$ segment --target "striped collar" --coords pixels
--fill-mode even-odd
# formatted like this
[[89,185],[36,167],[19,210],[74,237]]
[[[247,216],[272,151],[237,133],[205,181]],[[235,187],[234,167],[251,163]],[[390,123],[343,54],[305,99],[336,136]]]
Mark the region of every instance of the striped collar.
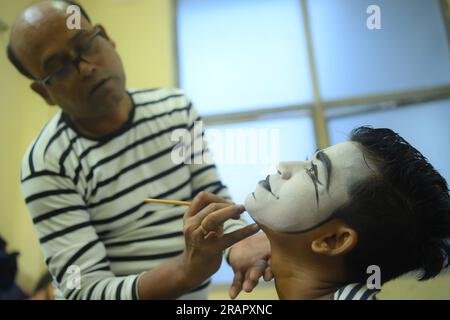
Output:
[[365,284],[359,283],[352,283],[342,287],[333,294],[330,298],[330,300],[376,300],[376,294],[381,290],[375,289],[369,289]]

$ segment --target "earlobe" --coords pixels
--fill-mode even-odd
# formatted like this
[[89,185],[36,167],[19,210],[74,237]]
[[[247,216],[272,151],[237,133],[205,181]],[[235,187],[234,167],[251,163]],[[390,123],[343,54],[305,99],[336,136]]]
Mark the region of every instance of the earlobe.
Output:
[[53,100],[50,96],[45,88],[40,84],[36,82],[33,82],[30,86],[32,90],[38,94],[45,100],[48,105],[52,106],[56,105],[55,104]]

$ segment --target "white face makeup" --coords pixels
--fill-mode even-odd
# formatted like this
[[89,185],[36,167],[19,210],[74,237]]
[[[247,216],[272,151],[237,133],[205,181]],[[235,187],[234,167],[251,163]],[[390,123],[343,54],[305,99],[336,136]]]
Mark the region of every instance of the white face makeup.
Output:
[[245,204],[246,209],[255,221],[275,231],[288,232],[297,232],[309,230],[328,220],[334,211],[349,200],[348,190],[352,183],[367,178],[373,171],[374,166],[365,158],[355,142],[344,142],[318,152],[309,161],[291,162],[281,162],[278,167],[278,173],[268,176],[265,182],[260,182],[254,192],[246,197]]

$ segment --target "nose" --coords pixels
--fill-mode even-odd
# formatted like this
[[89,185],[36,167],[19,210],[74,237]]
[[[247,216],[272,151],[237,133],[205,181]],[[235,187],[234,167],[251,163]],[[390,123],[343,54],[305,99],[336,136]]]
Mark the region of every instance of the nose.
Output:
[[82,79],[84,79],[88,78],[94,74],[96,70],[96,68],[93,64],[86,60],[82,58],[81,58],[77,66],[79,73]]
[[278,170],[281,174],[282,179],[289,180],[295,173],[305,169],[308,165],[308,161],[296,161],[294,162],[280,162],[278,166],[277,167]]
[[289,162],[280,162],[278,166],[277,165],[277,169],[283,180],[288,180],[292,176],[292,172]]

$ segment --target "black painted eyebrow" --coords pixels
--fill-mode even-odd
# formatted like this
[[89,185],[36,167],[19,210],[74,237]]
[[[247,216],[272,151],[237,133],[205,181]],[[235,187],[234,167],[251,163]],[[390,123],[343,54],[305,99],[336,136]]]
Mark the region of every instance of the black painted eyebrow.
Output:
[[329,190],[331,173],[332,171],[332,164],[330,159],[326,153],[322,150],[321,150],[317,152],[316,157],[317,159],[323,163],[326,171],[327,177],[327,184],[326,182],[327,193]]
[[312,181],[314,185],[316,197],[316,202],[317,206],[319,205],[319,201],[318,190],[317,183],[313,176],[312,175],[309,170],[306,170],[307,175],[309,176]]

